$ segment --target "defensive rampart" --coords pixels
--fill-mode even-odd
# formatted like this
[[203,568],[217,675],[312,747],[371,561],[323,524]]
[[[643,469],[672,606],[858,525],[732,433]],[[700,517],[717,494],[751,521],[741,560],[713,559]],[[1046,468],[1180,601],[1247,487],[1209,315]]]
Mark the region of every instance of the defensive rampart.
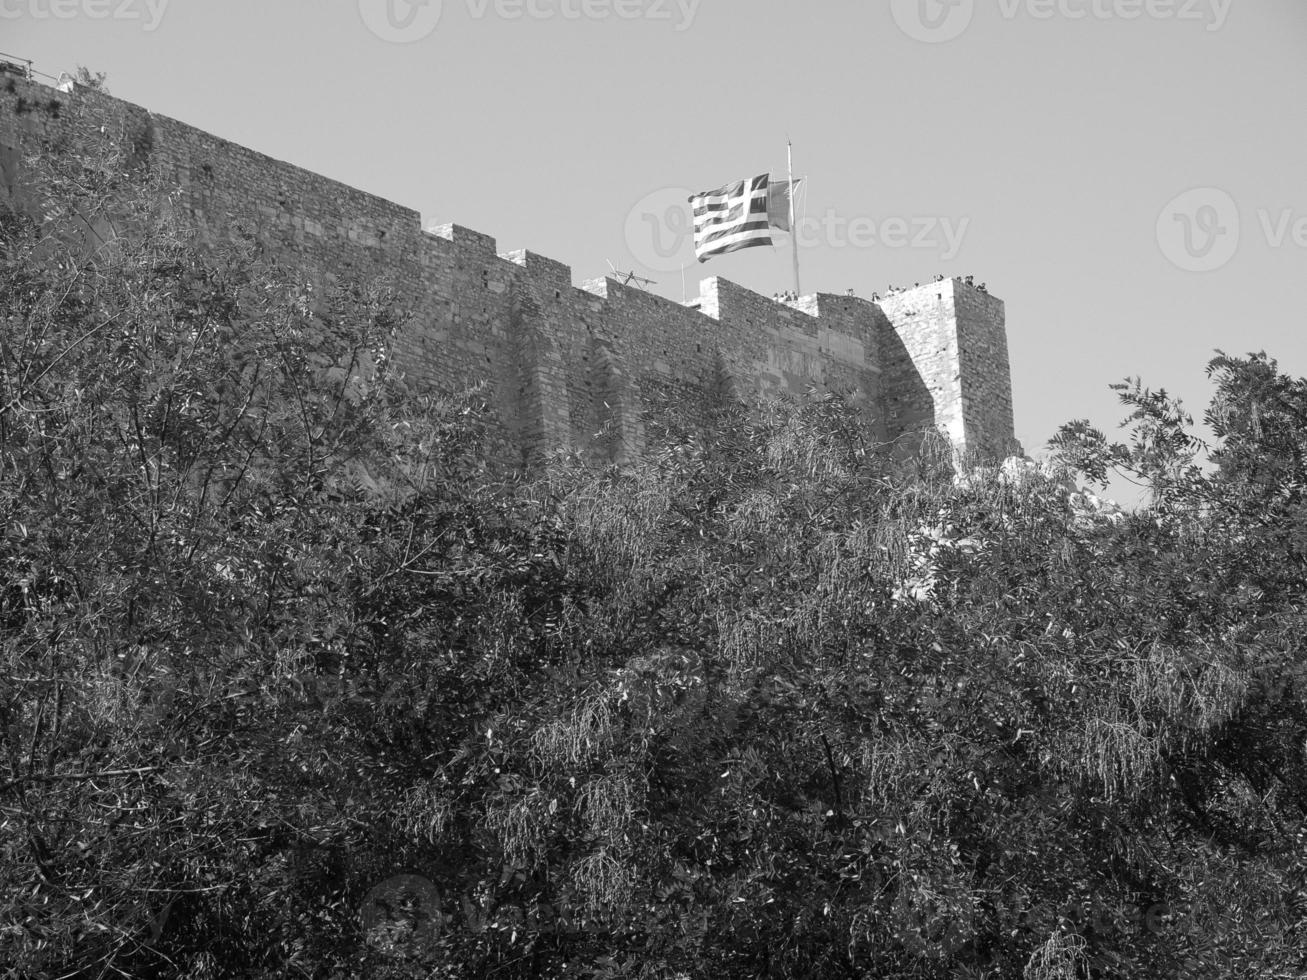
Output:
[[938,426],[958,448],[995,457],[1015,449],[1003,301],[954,279],[934,282],[877,302],[851,296],[816,294],[783,304],[716,277],[702,281],[698,300],[686,306],[607,278],[573,286],[569,266],[525,250],[499,254],[493,238],[455,224],[423,230],[419,213],[90,89],[61,92],[21,79],[0,80],[0,198],[23,194],[22,158],[38,136],[64,126],[92,124],[180,192],[179,200],[201,237],[215,240],[241,219],[287,262],[314,274],[359,275],[394,285],[412,319],[397,341],[395,361],[415,382],[446,392],[489,381],[496,412],[525,453],[568,445],[612,461],[625,458],[646,446],[648,424],[669,407],[698,404],[709,387],[725,382],[745,399],[816,387],[847,394],[862,414],[874,439],[911,444],[916,433]]

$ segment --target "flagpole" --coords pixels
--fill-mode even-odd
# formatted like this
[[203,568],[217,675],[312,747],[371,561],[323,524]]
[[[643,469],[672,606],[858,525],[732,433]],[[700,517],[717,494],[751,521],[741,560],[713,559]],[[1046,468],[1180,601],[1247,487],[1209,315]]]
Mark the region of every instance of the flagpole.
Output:
[[789,219],[792,238],[792,251],[795,292],[796,298],[802,295],[800,284],[797,225],[796,221],[795,198],[795,189],[792,158],[792,144],[787,138],[787,154],[789,173]]

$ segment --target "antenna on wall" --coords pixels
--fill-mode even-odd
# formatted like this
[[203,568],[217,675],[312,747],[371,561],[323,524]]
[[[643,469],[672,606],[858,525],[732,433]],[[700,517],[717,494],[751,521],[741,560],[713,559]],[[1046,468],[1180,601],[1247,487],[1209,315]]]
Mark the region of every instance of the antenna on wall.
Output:
[[648,286],[656,284],[656,281],[637,275],[634,271],[624,272],[618,270],[611,260],[607,260],[609,266],[614,278],[618,280],[622,285],[629,285],[633,284],[642,289],[647,289]]

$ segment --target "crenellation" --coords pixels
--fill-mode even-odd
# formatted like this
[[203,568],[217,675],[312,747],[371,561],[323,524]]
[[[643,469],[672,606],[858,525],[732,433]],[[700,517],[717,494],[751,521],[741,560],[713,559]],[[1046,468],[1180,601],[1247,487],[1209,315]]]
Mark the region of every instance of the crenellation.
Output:
[[699,298],[682,304],[605,276],[573,285],[571,266],[525,249],[498,254],[494,237],[452,222],[424,227],[417,212],[100,93],[79,90],[65,95],[17,79],[0,91],[0,200],[22,200],[22,149],[77,126],[120,147],[178,191],[177,202],[202,243],[220,241],[238,222],[251,229],[286,262],[312,277],[360,276],[391,287],[410,318],[395,340],[395,363],[418,388],[446,394],[484,383],[494,409],[525,460],[557,448],[573,448],[614,463],[640,452],[666,412],[689,412],[723,386],[744,399],[801,394],[809,388],[845,395],[865,419],[871,436],[909,449],[924,429],[942,428],[960,448],[994,454],[1015,446],[1003,301],[954,280],[933,283],[874,302],[853,296],[816,293],[780,302],[718,277],[702,281]]
[[500,258],[523,268],[527,275],[560,292],[572,288],[571,267],[565,264],[525,249],[521,249],[512,252],[500,254]]
[[478,257],[484,259],[498,258],[496,238],[454,223],[436,224],[428,229],[432,234],[450,241],[456,246],[460,255],[469,258]]

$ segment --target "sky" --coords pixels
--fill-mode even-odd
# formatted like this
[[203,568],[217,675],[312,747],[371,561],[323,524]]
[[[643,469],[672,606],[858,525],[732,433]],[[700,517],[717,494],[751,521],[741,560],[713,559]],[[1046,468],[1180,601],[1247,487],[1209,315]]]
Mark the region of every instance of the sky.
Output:
[[495,237],[501,252],[524,247],[571,265],[576,283],[619,269],[655,280],[649,288],[677,300],[698,295],[698,279],[717,274],[765,294],[793,288],[790,240],[696,263],[686,204],[687,195],[761,173],[785,175],[787,140],[807,189],[799,202],[802,290],[866,295],[943,276],[972,275],[1005,301],[1018,439],[1035,455],[1063,422],[1082,417],[1111,434],[1124,414],[1108,385],[1131,376],[1180,396],[1199,420],[1212,391],[1203,369],[1217,348],[1235,355],[1264,350],[1295,376],[1307,375],[1307,5],[1296,0],[492,0],[0,0],[0,49],[52,75],[81,66],[105,73],[112,94],[417,210],[428,224],[454,221]]

